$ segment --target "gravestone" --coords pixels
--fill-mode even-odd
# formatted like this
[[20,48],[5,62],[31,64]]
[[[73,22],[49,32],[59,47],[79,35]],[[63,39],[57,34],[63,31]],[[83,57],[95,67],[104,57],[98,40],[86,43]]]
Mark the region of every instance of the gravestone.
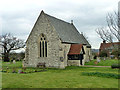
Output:
[[13,64],[17,63],[15,62],[17,61],[13,60]]
[[104,62],[106,60],[105,56],[104,58]]
[[97,58],[97,62],[99,63],[100,62],[100,58],[98,56]]

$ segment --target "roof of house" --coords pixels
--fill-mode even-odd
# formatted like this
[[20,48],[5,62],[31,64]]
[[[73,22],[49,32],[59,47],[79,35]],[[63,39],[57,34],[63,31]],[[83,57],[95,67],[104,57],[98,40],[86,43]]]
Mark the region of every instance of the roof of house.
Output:
[[71,45],[68,55],[80,54],[81,50],[82,50],[83,46],[82,44],[71,44]]
[[59,36],[60,37],[62,42],[69,43],[85,44],[88,46],[91,46],[89,43],[82,34],[80,34],[73,24],[66,22],[62,20],[56,18],[47,14],[45,14],[47,18],[53,26],[57,32]]
[[120,42],[115,42],[113,43],[101,43],[100,48],[100,50],[105,50],[103,49],[108,48],[112,46],[113,45],[120,45]]

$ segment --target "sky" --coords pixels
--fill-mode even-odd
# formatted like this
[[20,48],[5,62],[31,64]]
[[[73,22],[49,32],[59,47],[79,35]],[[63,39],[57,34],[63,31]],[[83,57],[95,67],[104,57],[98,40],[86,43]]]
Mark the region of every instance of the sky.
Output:
[[108,13],[112,13],[118,9],[118,4],[119,0],[0,0],[0,34],[11,33],[15,36],[26,41],[26,40],[34,25],[42,9],[44,12],[50,15],[63,20],[69,22],[72,20],[73,20],[73,24],[75,25],[77,29],[80,33],[83,32],[88,39],[89,43],[91,44],[92,48],[97,49],[100,47],[100,44],[102,41],[99,36],[96,32],[95,30],[100,27],[106,26],[106,16]]

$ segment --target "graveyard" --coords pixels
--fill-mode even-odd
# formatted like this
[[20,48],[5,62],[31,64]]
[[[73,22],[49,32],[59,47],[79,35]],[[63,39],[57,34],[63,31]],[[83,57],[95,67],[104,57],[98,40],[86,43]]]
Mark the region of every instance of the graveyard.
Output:
[[[50,68],[23,68],[22,66],[22,62],[20,61],[12,63],[8,62],[2,62],[2,67],[0,71],[2,72],[2,88],[118,88],[118,78],[115,77],[118,77],[118,70],[120,69],[113,69],[110,67],[93,67],[75,66],[68,66],[64,69]],[[101,76],[96,75],[94,74],[101,74]],[[87,75],[88,73],[92,75]],[[114,61],[116,62],[115,59]],[[21,71],[23,72],[20,72]]]
[[89,65],[102,66],[110,66],[115,63],[118,63],[118,60],[114,59],[108,60],[110,59],[105,59],[107,60],[100,60],[100,62],[96,64],[94,62],[97,60],[93,60],[87,63],[85,63],[85,65]]

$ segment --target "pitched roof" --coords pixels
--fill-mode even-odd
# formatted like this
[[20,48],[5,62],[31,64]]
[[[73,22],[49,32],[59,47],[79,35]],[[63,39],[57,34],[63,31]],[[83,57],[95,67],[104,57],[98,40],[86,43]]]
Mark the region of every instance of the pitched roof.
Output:
[[82,50],[83,46],[82,44],[71,44],[71,45],[68,55],[79,54],[80,54],[81,50]]
[[47,14],[45,14],[47,18],[51,23],[57,32],[59,36],[60,37],[62,42],[69,43],[74,43],[83,44],[87,44],[87,46],[91,46],[90,45],[87,40],[86,40],[82,34],[80,34],[73,24],[66,22],[62,20],[56,18]]
[[84,34],[80,34],[82,38],[87,46],[91,46],[87,40],[83,35]]
[[120,45],[120,42],[115,42],[113,43],[101,43],[100,48],[100,50],[105,50],[103,49],[108,48],[112,46],[113,45]]

